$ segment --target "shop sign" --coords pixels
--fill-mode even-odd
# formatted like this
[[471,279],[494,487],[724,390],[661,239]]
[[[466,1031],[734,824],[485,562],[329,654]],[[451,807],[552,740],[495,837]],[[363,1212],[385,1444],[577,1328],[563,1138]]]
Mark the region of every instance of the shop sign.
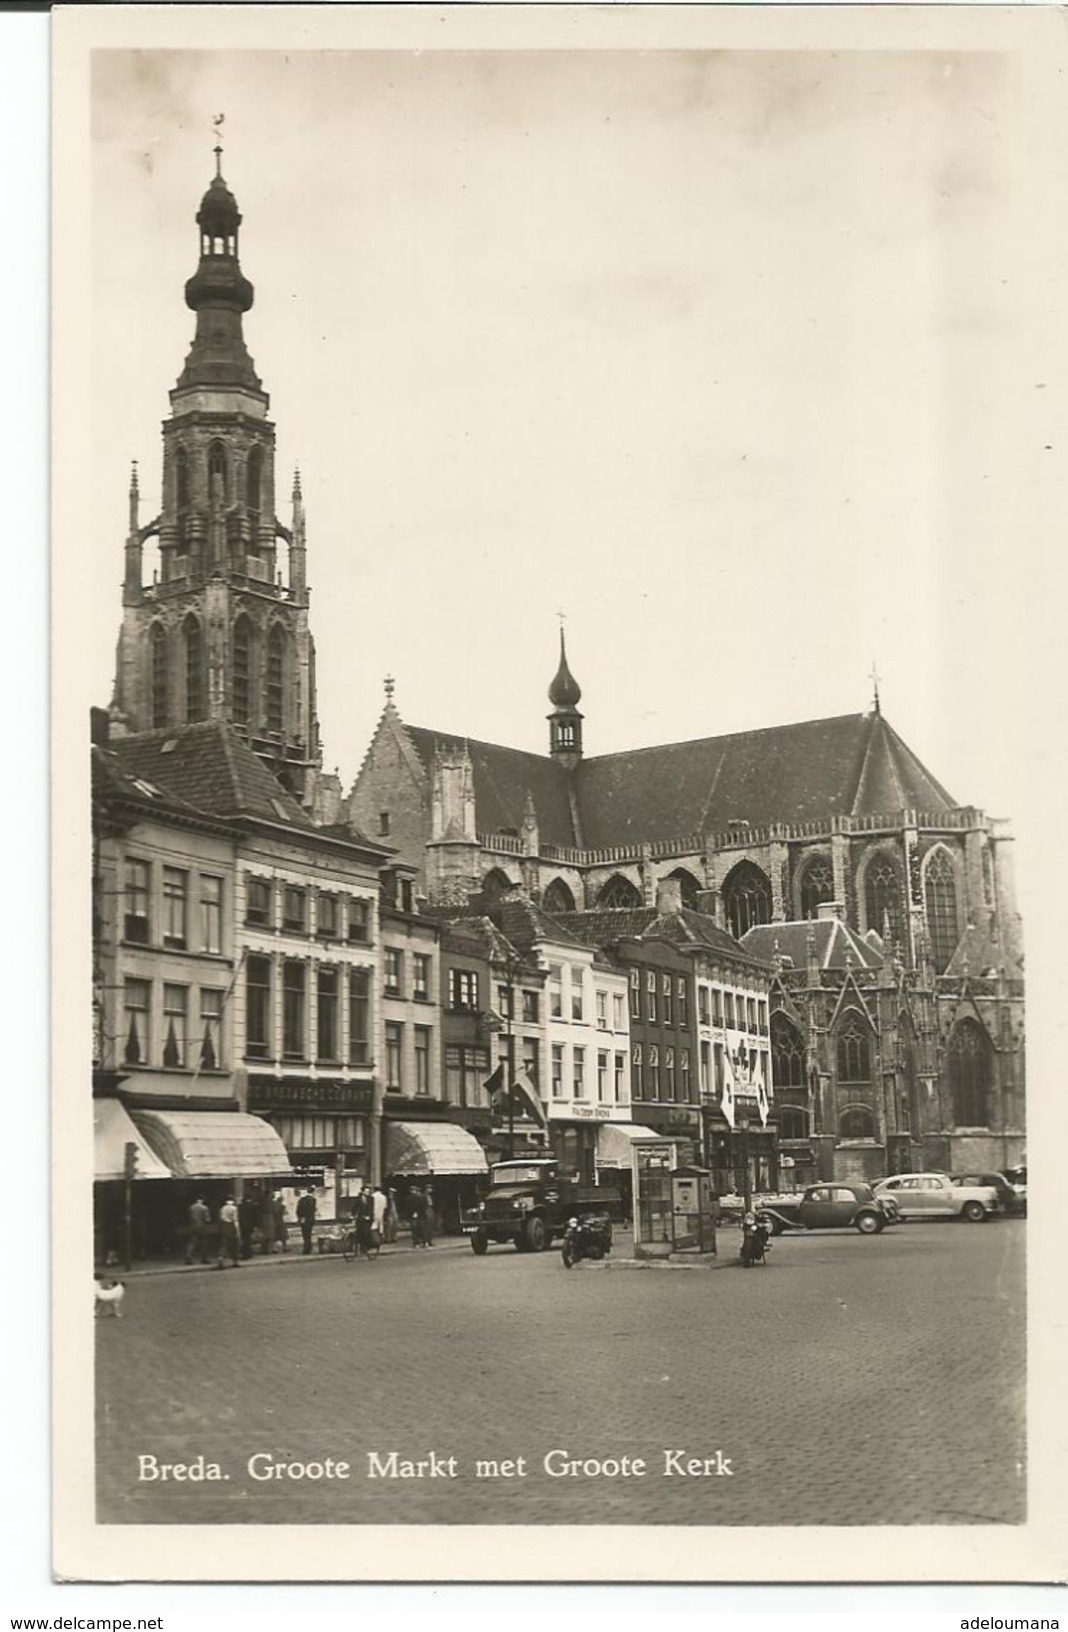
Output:
[[612,1115],[611,1108],[607,1106],[589,1106],[574,1104],[570,1109],[570,1118],[582,1120],[610,1120]]
[[342,1109],[354,1111],[371,1112],[373,1104],[373,1087],[369,1084],[339,1082],[335,1080],[271,1079],[264,1080],[250,1079],[248,1093],[248,1108],[252,1111],[293,1107],[313,1107],[317,1109]]

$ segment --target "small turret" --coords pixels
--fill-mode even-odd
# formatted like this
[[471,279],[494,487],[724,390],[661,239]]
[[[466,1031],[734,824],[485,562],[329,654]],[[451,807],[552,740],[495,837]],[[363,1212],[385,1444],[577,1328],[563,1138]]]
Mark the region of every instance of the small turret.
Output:
[[582,759],[582,715],[576,707],[581,698],[581,689],[571,673],[567,663],[564,633],[561,625],[559,667],[547,693],[554,710],[548,717],[550,725],[550,755],[569,769],[573,769]]

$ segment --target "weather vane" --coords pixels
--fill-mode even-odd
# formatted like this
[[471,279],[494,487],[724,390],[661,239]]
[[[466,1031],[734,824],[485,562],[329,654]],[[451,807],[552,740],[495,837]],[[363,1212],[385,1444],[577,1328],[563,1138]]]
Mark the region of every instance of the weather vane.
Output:
[[873,695],[874,709],[877,714],[881,712],[880,706],[879,685],[879,676],[874,659],[869,673],[873,684]]
[[221,158],[223,150],[221,142],[222,134],[222,126],[225,119],[225,113],[220,113],[212,117],[212,124],[216,139],[214,150],[217,167],[217,174],[221,176]]

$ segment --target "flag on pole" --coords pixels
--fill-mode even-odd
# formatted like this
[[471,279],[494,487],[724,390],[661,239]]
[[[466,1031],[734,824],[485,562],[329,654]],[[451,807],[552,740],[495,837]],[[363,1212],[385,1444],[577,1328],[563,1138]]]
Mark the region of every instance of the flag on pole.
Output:
[[484,1080],[482,1086],[488,1097],[490,1103],[493,1107],[497,1098],[504,1086],[505,1074],[505,1064],[502,1060],[488,1078]]
[[513,1087],[513,1097],[518,1096],[523,1107],[543,1128],[547,1127],[547,1116],[539,1098],[536,1087],[525,1067],[521,1067],[514,1078]]
[[762,1125],[766,1127],[770,1111],[770,1102],[766,1079],[764,1055],[761,1055],[758,1072],[756,1088],[758,1113]]
[[723,1088],[720,1103],[720,1109],[732,1130],[735,1128],[734,1080],[731,1059],[729,1049],[724,1049],[722,1057],[723,1061]]

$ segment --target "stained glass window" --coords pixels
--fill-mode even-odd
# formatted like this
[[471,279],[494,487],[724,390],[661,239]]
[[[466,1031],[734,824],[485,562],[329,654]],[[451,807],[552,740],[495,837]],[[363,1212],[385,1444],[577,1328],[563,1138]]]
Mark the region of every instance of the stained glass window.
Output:
[[931,950],[936,972],[943,973],[951,961],[959,940],[959,927],[955,871],[952,861],[944,849],[939,848],[932,853],[925,870],[924,893]]

